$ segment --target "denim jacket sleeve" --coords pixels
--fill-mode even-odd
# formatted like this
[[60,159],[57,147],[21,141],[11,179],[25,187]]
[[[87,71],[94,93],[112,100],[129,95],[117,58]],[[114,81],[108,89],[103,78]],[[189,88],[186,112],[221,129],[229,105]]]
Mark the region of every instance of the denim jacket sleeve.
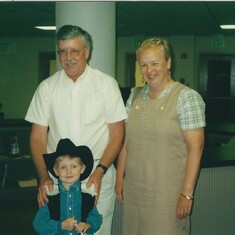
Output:
[[50,217],[49,210],[47,205],[46,205],[43,207],[39,208],[38,212],[37,212],[33,221],[33,226],[35,230],[38,234],[48,235],[59,234],[61,231],[61,222],[59,221],[51,220]]
[[88,234],[93,233],[94,233],[100,229],[102,222],[102,215],[100,214],[99,213],[95,205],[92,210],[89,213],[87,218],[86,223],[90,224],[91,228],[88,230],[87,231]]

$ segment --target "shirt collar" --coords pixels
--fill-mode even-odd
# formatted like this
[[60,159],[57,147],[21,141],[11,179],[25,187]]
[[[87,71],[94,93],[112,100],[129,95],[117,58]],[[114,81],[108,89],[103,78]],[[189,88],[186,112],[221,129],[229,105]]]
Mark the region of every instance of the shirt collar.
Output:
[[[76,83],[80,81],[85,80],[83,79],[88,76],[85,75],[87,75],[89,68],[90,68],[88,64],[87,63],[85,70],[84,71],[78,78],[75,82]],[[65,71],[66,70],[63,70],[64,74],[64,75],[68,81],[70,81],[74,83],[72,79],[68,77],[68,76]]]
[[[77,180],[74,184],[70,186],[69,191],[72,191],[70,190],[75,191],[80,191],[81,189],[81,181],[79,180]],[[58,182],[60,190],[65,192],[66,191],[67,191],[64,187],[59,179],[58,178]]]
[[[146,84],[141,91],[141,92],[143,99],[149,99],[148,93],[149,95],[149,89],[150,89],[148,84]],[[173,88],[178,82],[175,82],[172,84],[160,94],[159,98],[162,98],[163,97],[170,92]]]

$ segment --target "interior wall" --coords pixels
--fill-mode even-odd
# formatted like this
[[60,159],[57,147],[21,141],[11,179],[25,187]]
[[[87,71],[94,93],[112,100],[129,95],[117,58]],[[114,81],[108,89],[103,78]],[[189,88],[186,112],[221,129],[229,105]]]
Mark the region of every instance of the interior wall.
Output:
[[172,77],[175,81],[179,81],[183,82],[188,86],[192,88],[194,87],[194,73],[195,47],[195,37],[193,36],[173,36],[169,38],[169,41],[173,49],[173,56],[172,60],[173,66],[173,77]]
[[[39,65],[38,56],[39,52],[55,52],[55,45],[54,38],[2,38],[0,41],[0,69],[1,73],[0,78],[0,101],[3,105],[1,110],[4,114],[6,119],[24,118],[31,99],[38,85],[39,77]],[[199,81],[200,77],[199,68],[199,58],[202,53],[210,54],[234,54],[235,48],[235,37],[225,37],[223,47],[218,47],[212,46],[213,37],[176,36],[172,36],[168,38],[174,50],[174,69],[173,78],[178,81],[183,78],[185,82],[185,84],[199,91]],[[126,63],[126,55],[129,53],[135,53],[141,38],[140,36],[136,37],[121,37],[117,38],[116,62],[116,78],[121,88],[122,87],[130,87],[130,83],[126,77],[127,72]]]
[[[224,45],[220,47],[220,46],[215,47],[213,43],[215,38],[216,37],[197,37],[195,40],[195,78],[200,78],[200,70],[199,72],[200,66],[199,59],[201,55],[205,54],[210,55],[208,54],[215,55],[234,55],[235,53],[235,45],[234,40],[235,42],[235,37],[224,37]],[[194,79],[194,87],[200,88],[199,87],[199,79]]]
[[[193,87],[194,85],[194,72],[195,50],[195,36],[172,36],[170,37],[163,37],[169,41],[173,49],[173,57],[172,74],[172,78],[177,81],[180,81],[180,79],[184,79],[186,85]],[[130,82],[126,78],[126,74],[127,74],[125,65],[126,63],[126,57],[127,53],[134,53],[138,47],[136,44],[136,37],[121,37],[117,39],[117,70],[116,68],[117,79],[121,85],[121,86],[126,87],[130,86]]]
[[25,115],[29,104],[35,90],[38,85],[39,75],[39,63],[38,58],[39,52],[50,51],[55,52],[55,41],[51,38],[0,38],[0,69],[1,73],[0,78],[0,103],[2,103],[2,107],[1,111],[5,113],[4,114],[5,119],[23,118]]
[[[199,82],[200,78],[199,67],[199,58],[202,53],[207,54],[234,54],[235,49],[235,45],[234,43],[235,37],[224,37],[224,42],[223,46],[217,46],[213,43],[218,35],[207,37],[196,37],[192,35],[187,35],[179,36],[175,35],[170,37],[165,37],[169,41],[172,46],[173,50],[173,79],[177,81],[184,80],[186,85],[199,91]],[[121,37],[117,39],[117,70],[116,68],[117,79],[121,86],[130,86],[129,82],[126,78],[126,69],[125,65],[126,61],[126,53],[135,53],[137,48],[136,43],[136,37]]]
[[118,39],[117,37],[117,41],[116,60],[116,78],[119,83],[120,86],[123,87],[129,87],[131,82],[126,79],[127,75],[126,61],[126,57],[128,53],[132,53],[134,54],[137,48],[134,43],[134,38],[132,37],[119,37]]

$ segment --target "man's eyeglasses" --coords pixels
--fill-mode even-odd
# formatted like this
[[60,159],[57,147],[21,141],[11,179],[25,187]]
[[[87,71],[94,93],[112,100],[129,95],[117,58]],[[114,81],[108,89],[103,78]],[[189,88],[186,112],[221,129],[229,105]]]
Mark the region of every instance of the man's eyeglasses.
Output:
[[61,49],[57,51],[57,52],[60,57],[66,57],[68,53],[72,56],[74,57],[79,56],[79,55],[85,48],[84,46],[83,48],[79,50],[77,49],[67,49],[69,50]]

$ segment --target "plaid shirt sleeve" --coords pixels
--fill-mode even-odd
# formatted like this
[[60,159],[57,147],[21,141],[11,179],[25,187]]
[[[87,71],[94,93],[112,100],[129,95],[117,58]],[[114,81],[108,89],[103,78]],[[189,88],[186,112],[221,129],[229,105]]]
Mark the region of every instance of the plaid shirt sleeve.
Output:
[[206,125],[205,116],[205,104],[202,98],[199,93],[198,93],[194,90],[189,88],[185,88],[181,93],[178,99],[177,106],[177,111],[179,116],[180,124],[182,130],[187,130],[194,129],[207,126]]
[[134,89],[136,88],[132,88],[131,91],[130,95],[126,102],[126,109],[128,115],[131,109],[133,97]]

